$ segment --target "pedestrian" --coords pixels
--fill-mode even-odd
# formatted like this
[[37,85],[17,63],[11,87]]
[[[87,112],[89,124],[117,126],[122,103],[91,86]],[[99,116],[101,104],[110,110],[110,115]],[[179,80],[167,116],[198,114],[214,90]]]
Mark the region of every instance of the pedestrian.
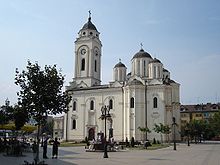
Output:
[[38,147],[36,141],[34,141],[32,145],[32,148],[34,160],[36,163],[36,159],[37,151]]
[[47,144],[48,138],[46,138],[43,143],[43,157],[44,159],[48,159],[47,154]]
[[52,152],[52,160],[53,158],[57,159],[58,155],[58,146],[61,144],[57,141],[57,137],[56,137],[53,143]]

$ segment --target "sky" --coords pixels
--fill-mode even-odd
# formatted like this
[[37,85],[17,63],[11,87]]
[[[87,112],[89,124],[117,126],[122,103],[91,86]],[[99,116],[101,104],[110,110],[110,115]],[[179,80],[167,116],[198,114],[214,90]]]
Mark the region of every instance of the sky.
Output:
[[88,11],[91,10],[92,21],[100,33],[100,39],[102,43],[102,84],[106,84],[113,79],[112,73],[114,65],[118,63],[120,58],[122,62],[126,65],[128,73],[131,69],[131,59],[141,48],[140,43],[144,44],[142,48],[154,57],[158,58],[163,64],[164,68],[170,71],[171,78],[180,84],[180,100],[181,104],[197,104],[210,102],[213,103],[220,102],[220,0],[140,0],[136,1],[128,0],[112,0],[108,1],[96,0],[0,0],[0,93],[0,105],[3,105],[7,97],[14,105],[17,101],[17,97],[16,93],[20,90],[14,83],[15,73],[15,69],[24,70],[29,59],[33,63],[37,61],[40,66],[57,64],[57,67],[62,69],[62,74],[65,75],[65,85],[68,85],[74,75],[74,43],[79,31],[88,19]]

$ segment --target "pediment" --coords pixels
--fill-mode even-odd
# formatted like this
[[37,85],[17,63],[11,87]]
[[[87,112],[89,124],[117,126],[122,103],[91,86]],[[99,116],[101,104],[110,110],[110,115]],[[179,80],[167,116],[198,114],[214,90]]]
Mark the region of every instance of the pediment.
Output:
[[115,82],[110,82],[110,86],[113,87],[122,87],[123,84],[117,81],[113,81]]
[[85,88],[89,86],[85,83],[86,82],[81,81],[78,85],[77,83],[77,88]]

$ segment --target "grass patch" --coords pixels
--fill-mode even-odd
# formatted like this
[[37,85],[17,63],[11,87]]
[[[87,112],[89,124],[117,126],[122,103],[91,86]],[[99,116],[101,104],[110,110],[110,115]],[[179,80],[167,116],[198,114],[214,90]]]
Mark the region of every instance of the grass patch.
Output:
[[168,144],[152,144],[152,146],[148,146],[147,149],[145,147],[141,146],[136,146],[132,148],[133,147],[128,147],[129,150],[154,150],[168,147],[171,145]]

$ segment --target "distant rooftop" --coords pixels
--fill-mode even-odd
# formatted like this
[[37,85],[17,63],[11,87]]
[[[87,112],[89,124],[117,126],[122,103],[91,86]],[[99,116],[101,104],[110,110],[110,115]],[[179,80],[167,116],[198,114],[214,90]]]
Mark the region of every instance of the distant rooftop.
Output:
[[190,112],[209,112],[211,111],[216,112],[220,110],[220,103],[215,104],[209,103],[205,104],[201,104],[187,105],[181,105],[180,108],[180,112],[182,113],[187,112],[185,113]]

